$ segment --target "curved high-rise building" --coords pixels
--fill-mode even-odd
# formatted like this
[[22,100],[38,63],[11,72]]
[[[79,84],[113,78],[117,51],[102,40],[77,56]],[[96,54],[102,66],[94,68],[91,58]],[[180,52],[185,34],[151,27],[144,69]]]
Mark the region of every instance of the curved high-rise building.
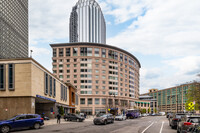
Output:
[[73,7],[70,18],[70,27],[70,42],[86,42],[97,43],[106,44],[106,26],[104,17],[100,7],[96,1],[94,0],[79,0],[75,6]]

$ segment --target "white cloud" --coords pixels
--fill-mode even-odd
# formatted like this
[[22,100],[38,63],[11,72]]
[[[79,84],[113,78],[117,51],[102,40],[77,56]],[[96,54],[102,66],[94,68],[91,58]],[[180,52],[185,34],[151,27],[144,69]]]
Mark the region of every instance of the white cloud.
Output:
[[[192,2],[185,0],[180,0],[176,1],[172,0],[162,2],[154,0],[152,0],[145,15],[143,16],[139,16],[137,21],[134,21],[131,26],[124,31],[125,32],[120,33],[116,36],[107,40],[108,44],[114,44],[120,47],[121,46],[126,47],[129,51],[134,52],[138,52],[144,54],[156,54],[164,56],[179,56],[192,55],[199,54],[200,34],[200,25],[199,27],[200,19],[200,1],[196,0]],[[125,11],[124,13],[125,17],[126,15]],[[115,15],[117,21],[117,15]],[[122,2],[125,3],[127,2]]]
[[33,58],[35,56],[43,55],[47,55],[51,56],[51,50],[44,48],[40,48],[31,46],[29,49],[33,51],[32,54]]
[[177,72],[174,74],[179,75],[198,75],[196,74],[200,73],[200,56],[187,56],[189,57],[179,58],[181,59],[176,59],[165,61],[165,63],[177,69]]
[[30,20],[29,18],[30,28],[30,43],[31,45],[35,45],[41,42],[42,41],[47,43],[51,43],[57,39],[63,39],[68,40],[69,32],[69,21],[70,15],[72,8],[75,4],[76,1],[68,0],[42,0],[42,3],[41,0],[32,0],[29,2]]

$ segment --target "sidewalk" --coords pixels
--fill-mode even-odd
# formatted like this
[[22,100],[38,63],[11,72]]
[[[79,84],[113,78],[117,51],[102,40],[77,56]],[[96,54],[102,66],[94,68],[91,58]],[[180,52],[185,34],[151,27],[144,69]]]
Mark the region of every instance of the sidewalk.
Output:
[[[45,120],[44,122],[44,126],[52,125],[56,125],[57,123],[57,119],[52,119],[48,120]],[[60,123],[63,124],[71,123],[73,122],[67,121],[66,121],[63,119],[62,118]],[[87,119],[83,120],[88,122],[89,121],[93,121],[94,118],[92,117],[88,117],[90,118],[85,118]]]

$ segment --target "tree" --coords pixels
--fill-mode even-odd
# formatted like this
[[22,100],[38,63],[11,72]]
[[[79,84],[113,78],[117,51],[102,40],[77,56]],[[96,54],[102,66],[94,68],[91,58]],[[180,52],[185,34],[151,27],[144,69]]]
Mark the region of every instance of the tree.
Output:
[[151,113],[151,108],[149,106],[148,111],[148,113]]
[[194,110],[198,111],[196,110],[200,110],[200,83],[197,83],[197,82],[193,84],[189,87],[186,97],[187,97],[187,99],[185,107],[187,111],[192,111],[191,107],[190,109],[189,107],[189,103],[194,102],[195,102],[194,109]]
[[157,109],[155,108],[154,107],[154,112],[157,113]]
[[61,105],[59,108],[59,113],[60,115],[64,115],[64,109]]

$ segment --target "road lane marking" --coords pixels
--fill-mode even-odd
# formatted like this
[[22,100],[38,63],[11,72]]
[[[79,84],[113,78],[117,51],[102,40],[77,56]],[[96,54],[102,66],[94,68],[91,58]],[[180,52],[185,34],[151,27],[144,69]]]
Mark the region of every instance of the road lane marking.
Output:
[[165,121],[162,121],[162,125],[159,133],[162,133],[164,122]]
[[143,133],[155,123],[153,121],[147,128],[142,131],[142,133]]

